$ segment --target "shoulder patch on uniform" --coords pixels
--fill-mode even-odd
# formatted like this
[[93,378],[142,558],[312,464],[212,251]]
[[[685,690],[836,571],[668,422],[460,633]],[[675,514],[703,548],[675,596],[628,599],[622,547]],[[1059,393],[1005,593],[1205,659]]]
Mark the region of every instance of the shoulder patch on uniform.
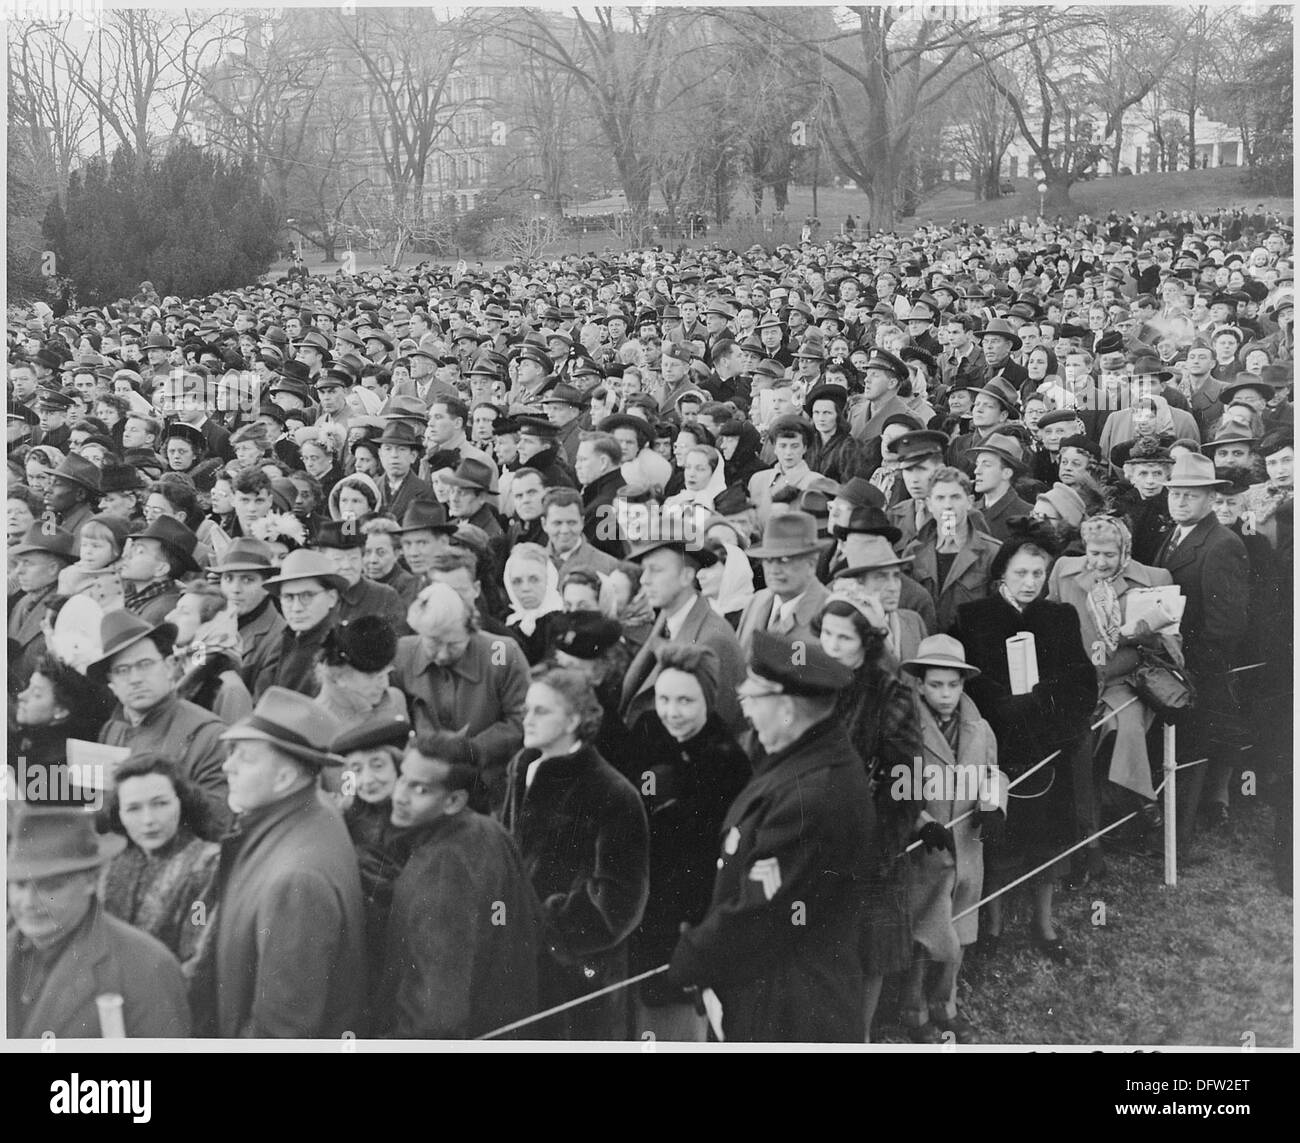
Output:
[[781,887],[781,876],[778,859],[772,857],[756,861],[749,872],[749,879],[761,883],[766,899],[770,901]]

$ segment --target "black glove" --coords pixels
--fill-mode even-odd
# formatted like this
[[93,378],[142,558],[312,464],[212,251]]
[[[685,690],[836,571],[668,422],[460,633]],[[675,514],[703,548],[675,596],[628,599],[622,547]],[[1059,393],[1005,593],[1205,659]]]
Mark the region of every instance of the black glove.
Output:
[[974,829],[983,843],[994,843],[1001,838],[1005,830],[1005,813],[1001,810],[981,810],[976,811],[974,819]]
[[955,856],[955,841],[950,830],[937,821],[929,821],[922,826],[917,835],[924,845],[928,853],[944,849]]

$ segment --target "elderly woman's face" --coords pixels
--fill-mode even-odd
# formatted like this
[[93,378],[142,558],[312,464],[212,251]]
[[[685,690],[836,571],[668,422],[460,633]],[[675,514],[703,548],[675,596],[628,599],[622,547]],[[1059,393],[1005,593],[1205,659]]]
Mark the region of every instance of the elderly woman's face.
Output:
[[320,477],[328,471],[331,463],[331,456],[326,450],[314,443],[307,443],[300,448],[300,455],[304,471],[313,476]]
[[1087,568],[1104,580],[1116,575],[1120,567],[1121,550],[1118,541],[1112,537],[1088,539],[1086,546],[1085,559]]

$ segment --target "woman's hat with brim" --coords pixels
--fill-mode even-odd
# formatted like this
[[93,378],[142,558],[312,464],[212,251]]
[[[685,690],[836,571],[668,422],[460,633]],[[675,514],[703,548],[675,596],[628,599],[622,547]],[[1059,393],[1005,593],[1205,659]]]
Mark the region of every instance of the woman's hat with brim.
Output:
[[342,723],[325,709],[306,696],[282,687],[272,686],[263,694],[252,714],[241,720],[220,736],[223,742],[256,741],[267,742],[298,760],[318,768],[343,765],[343,759],[329,749],[342,731]]
[[6,876],[9,883],[30,881],[98,868],[126,849],[126,838],[116,833],[98,834],[95,829],[95,815],[80,809],[48,806],[25,808],[12,825],[6,863]]
[[899,669],[921,678],[927,668],[943,668],[954,669],[969,677],[978,676],[981,672],[966,661],[964,647],[959,641],[951,636],[942,634],[927,637],[920,642],[916,657],[902,662]]
[[1066,484],[1057,482],[1048,490],[1039,494],[1036,499],[1046,502],[1058,513],[1063,521],[1071,527],[1077,528],[1084,518],[1087,508],[1081,496]]
[[619,623],[597,611],[581,610],[556,614],[549,630],[552,649],[560,651],[579,659],[593,661],[622,637],[622,629]]
[[1225,487],[1228,483],[1217,477],[1213,460],[1207,456],[1190,453],[1184,453],[1178,457],[1166,482],[1165,488],[1212,489]]
[[347,585],[343,578],[336,572],[334,563],[330,558],[310,549],[297,549],[286,556],[279,570],[280,574],[265,581],[266,590],[277,595],[284,584],[310,579],[317,579],[327,588],[342,592]]
[[762,559],[773,559],[814,554],[821,551],[826,545],[826,540],[819,538],[816,518],[807,512],[793,510],[770,517],[765,527],[760,544],[748,552],[751,558]]
[[848,390],[842,386],[829,384],[821,384],[816,386],[807,393],[804,399],[804,407],[811,412],[817,400],[828,400],[836,405],[840,413],[842,413],[849,398]]
[[100,624],[100,644],[103,653],[86,667],[86,677],[95,681],[104,681],[111,659],[122,651],[145,639],[161,634],[164,643],[174,644],[177,634],[177,626],[169,622],[150,624],[147,620],[124,610],[116,610],[105,614]]

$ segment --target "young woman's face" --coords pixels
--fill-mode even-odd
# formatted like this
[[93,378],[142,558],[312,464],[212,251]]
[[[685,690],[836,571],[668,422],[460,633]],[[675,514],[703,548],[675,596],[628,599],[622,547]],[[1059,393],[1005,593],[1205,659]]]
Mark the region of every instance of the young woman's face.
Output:
[[173,784],[166,776],[154,773],[127,778],[117,786],[119,818],[130,840],[146,853],[155,851],[170,842],[179,830],[181,818],[181,805]]
[[864,653],[862,639],[850,618],[832,614],[827,614],[822,617],[820,640],[822,649],[832,658],[846,666],[855,669],[862,664]]
[[1047,576],[1047,560],[1042,556],[1023,550],[1016,553],[1011,559],[1003,575],[1003,584],[1008,595],[1022,607],[1032,602],[1041,594]]
[[367,513],[370,509],[370,503],[366,496],[360,490],[353,486],[343,486],[340,490],[338,501],[339,514],[342,519],[357,518]]
[[683,468],[684,482],[686,488],[691,491],[701,491],[706,488],[713,474],[713,470],[704,454],[698,451],[689,451],[686,456]]

